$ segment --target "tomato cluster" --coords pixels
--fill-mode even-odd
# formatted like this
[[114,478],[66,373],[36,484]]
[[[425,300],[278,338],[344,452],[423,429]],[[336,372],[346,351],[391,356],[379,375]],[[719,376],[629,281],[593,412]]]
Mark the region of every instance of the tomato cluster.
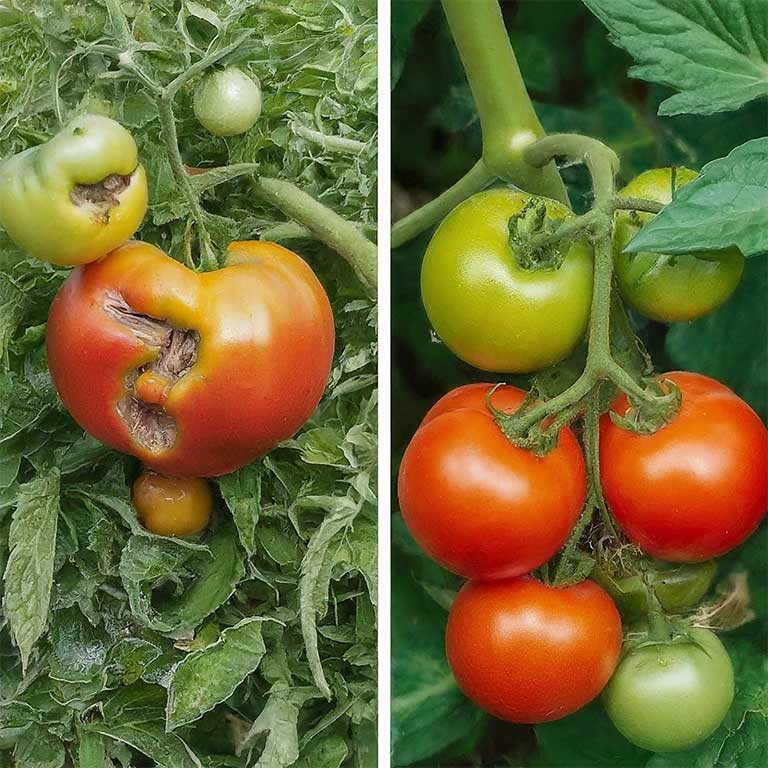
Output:
[[[262,456],[301,427],[318,405],[329,375],[334,348],[334,320],[328,297],[311,268],[296,254],[274,243],[257,241],[231,243],[223,268],[202,273],[192,270],[150,244],[128,240],[141,225],[147,206],[147,183],[134,140],[125,128],[106,117],[87,115],[70,122],[50,141],[11,158],[0,165],[0,223],[28,254],[59,265],[78,266],[67,277],[50,307],[46,333],[48,361],[53,382],[65,407],[84,430],[106,444],[140,459],[148,469],[135,482],[133,498],[139,519],[155,534],[182,536],[196,534],[207,524],[212,508],[211,490],[202,478],[229,473]],[[204,79],[194,103],[200,119],[221,136],[239,133],[254,124],[262,105],[257,84],[238,70],[228,69]],[[247,95],[250,108],[234,114]]]
[[[512,386],[480,383],[458,387],[441,398],[425,416],[404,453],[398,477],[398,496],[403,519],[418,545],[441,566],[468,579],[451,606],[446,633],[447,658],[459,686],[480,708],[515,723],[541,723],[571,714],[600,694],[615,726],[639,747],[662,752],[689,749],[719,726],[734,696],[733,670],[725,647],[711,631],[670,624],[662,612],[682,614],[700,602],[715,576],[715,558],[738,546],[756,529],[768,509],[768,431],[750,407],[725,386],[697,373],[672,372],[658,377],[658,392],[679,394],[679,407],[651,429],[641,428],[627,396],[620,394],[599,421],[599,476],[588,478],[580,443],[567,425],[545,453],[515,444],[504,428],[528,394]],[[458,357],[482,370],[517,373],[534,371],[562,360],[582,338],[588,323],[592,290],[592,250],[584,241],[570,238],[553,257],[528,249],[516,235],[535,198],[501,187],[475,195],[450,212],[435,233],[424,256],[421,285],[425,308],[436,333]],[[623,253],[629,241],[651,215],[620,212],[615,222],[614,259],[618,286],[626,302],[663,323],[694,319],[716,308],[731,295],[740,278],[744,260],[738,250],[676,255]],[[601,486],[607,505],[633,548],[636,571],[616,577],[598,555],[592,579],[561,583],[533,574],[563,548],[582,512],[590,483]],[[677,189],[697,176],[687,169],[663,169],[640,175],[620,195],[668,204]],[[539,228],[568,222],[573,215],[557,203],[539,200]],[[616,605],[642,642],[626,641],[622,657],[622,619]],[[683,704],[704,698],[707,703],[692,708]]]
[[398,482],[398,494],[403,518],[416,541],[441,565],[470,579],[452,605],[446,640],[449,663],[461,688],[477,704],[496,716],[522,723],[536,723],[556,719],[579,709],[599,694],[616,666],[621,644],[621,621],[615,605],[600,587],[591,580],[566,588],[550,587],[526,575],[553,557],[565,542],[585,502],[587,477],[584,460],[576,436],[566,427],[560,433],[556,446],[543,457],[516,446],[504,436],[487,405],[488,398],[496,410],[512,414],[522,403],[526,393],[514,387],[479,383],[457,388],[441,399],[426,415],[403,457]]

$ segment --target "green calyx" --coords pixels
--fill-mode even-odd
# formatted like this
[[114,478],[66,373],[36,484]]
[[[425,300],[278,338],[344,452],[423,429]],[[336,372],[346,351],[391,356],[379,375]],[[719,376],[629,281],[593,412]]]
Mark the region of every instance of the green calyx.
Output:
[[548,217],[546,204],[543,199],[534,197],[528,200],[520,213],[511,216],[508,223],[509,243],[515,258],[521,267],[528,270],[552,270],[560,268],[571,241],[558,238],[557,234],[564,220],[553,220]]

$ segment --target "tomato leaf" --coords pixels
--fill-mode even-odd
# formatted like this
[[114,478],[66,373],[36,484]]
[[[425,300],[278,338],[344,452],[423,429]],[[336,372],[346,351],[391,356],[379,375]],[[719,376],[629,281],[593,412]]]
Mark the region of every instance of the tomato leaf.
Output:
[[249,466],[218,479],[218,484],[223,497],[231,512],[237,529],[240,542],[248,554],[253,554],[255,547],[255,532],[259,519],[261,508],[261,469],[257,466]]
[[102,718],[84,726],[85,730],[105,736],[133,747],[154,761],[158,768],[203,768],[186,743],[177,735],[163,732],[165,693],[160,687],[138,684],[133,686],[122,688],[104,703],[102,709]]
[[632,239],[625,250],[631,253],[646,251],[672,254],[703,251],[737,246],[746,258],[768,252],[768,231],[764,224],[768,201],[768,137],[750,141],[734,149],[728,156],[705,165],[699,177],[678,190],[673,201]]
[[410,561],[404,555],[394,554],[391,572],[398,575],[392,584],[392,718],[391,725],[392,761],[394,766],[409,766],[438,753],[470,734],[482,728],[487,716],[468,700],[460,691],[447,664],[444,636],[447,613],[423,593],[410,577]]
[[352,500],[341,499],[333,505],[337,508],[322,523],[311,538],[301,566],[302,575],[299,587],[300,591],[300,613],[303,635],[310,669],[316,684],[323,695],[327,698],[332,697],[319,657],[316,623],[317,618],[324,616],[328,602],[328,594],[332,569],[345,532],[353,523],[360,509]]
[[584,0],[585,4],[609,30],[613,42],[631,54],[638,64],[630,70],[630,75],[669,86],[680,92],[661,103],[659,115],[675,115],[689,113],[707,115],[721,111],[734,110],[751,101],[768,95],[768,38],[759,32],[764,29],[765,6],[762,0],[709,0],[695,4],[688,0]]
[[53,735],[48,733],[42,728],[38,726],[32,726],[21,734],[17,739],[14,754],[16,764],[25,768],[61,768],[65,765],[66,755],[63,743]]
[[48,613],[54,570],[54,559],[59,511],[59,489],[60,479],[58,471],[52,469],[20,488],[9,534],[9,555],[4,577],[5,587],[4,605],[15,641],[20,651],[23,668],[27,667],[32,649],[45,631],[48,621]]
[[262,618],[251,617],[224,631],[215,643],[186,657],[174,671],[169,690],[166,711],[166,727],[169,731],[199,719],[206,712],[229,697],[245,677],[256,670],[266,650],[262,636]]
[[248,745],[258,736],[266,734],[265,744],[258,761],[253,764],[254,768],[284,768],[293,764],[299,756],[299,749],[297,725],[300,708],[291,692],[281,686],[270,693],[266,705],[251,727],[243,742],[243,746]]

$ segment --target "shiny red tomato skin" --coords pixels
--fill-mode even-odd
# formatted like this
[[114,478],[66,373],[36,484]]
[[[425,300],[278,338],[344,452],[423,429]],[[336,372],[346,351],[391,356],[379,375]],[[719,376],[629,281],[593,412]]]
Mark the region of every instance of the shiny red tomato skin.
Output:
[[[717,381],[697,373],[673,372],[659,377],[676,383],[682,395],[682,408],[671,422],[651,435],[641,435],[617,427],[606,413],[601,420],[600,456],[601,478],[605,497],[615,517],[630,539],[649,555],[672,562],[697,562],[722,555],[744,541],[758,526],[768,507],[768,432],[754,411],[732,391]],[[628,409],[627,398],[622,394],[611,408],[620,415]]]
[[[51,305],[47,330],[48,359],[53,380],[66,408],[86,431],[110,446],[136,456],[154,470],[172,476],[209,477],[230,472],[271,450],[278,442],[291,436],[314,411],[324,391],[333,357],[334,321],[327,295],[309,266],[296,254],[273,243],[257,241],[231,244],[226,267],[212,272],[196,273],[147,243],[129,242],[103,259],[73,270]],[[197,360],[189,372],[174,383],[162,405],[175,420],[179,433],[170,449],[152,450],[137,440],[118,411],[117,404],[126,391],[126,375],[157,356],[157,351],[104,310],[106,300],[120,295],[135,312],[167,321],[174,327],[198,331],[200,338]]]
[[[444,567],[467,578],[488,579],[504,578],[527,573],[552,557],[564,543],[581,510],[586,493],[586,476],[583,455],[571,430],[563,428],[557,446],[543,458],[512,444],[503,434],[486,408],[485,397],[492,384],[474,384],[448,392],[428,413],[405,452],[398,477],[398,493],[402,515],[412,535],[429,556]],[[507,385],[494,393],[492,403],[501,410],[515,411],[527,393]]]
[[446,648],[449,663],[459,686],[474,703],[494,716],[516,723],[540,723],[555,720],[577,711],[600,693],[615,670],[621,649],[622,633],[620,616],[613,602],[601,588],[589,580],[567,587],[548,587],[530,576],[493,582],[468,582],[459,592],[450,611],[446,636]]

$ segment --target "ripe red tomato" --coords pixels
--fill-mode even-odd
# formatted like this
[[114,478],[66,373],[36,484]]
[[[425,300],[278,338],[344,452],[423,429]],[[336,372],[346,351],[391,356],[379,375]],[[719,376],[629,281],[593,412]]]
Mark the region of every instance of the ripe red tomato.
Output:
[[334,349],[334,322],[328,298],[310,267],[295,253],[270,242],[232,243],[225,268],[201,274],[189,269],[150,245],[132,241],[98,261],[72,271],[51,306],[47,331],[48,358],[53,380],[65,406],[84,429],[110,446],[138,457],[148,466],[166,475],[206,477],[230,472],[271,450],[278,442],[291,436],[308,418],[317,405],[326,384]]
[[516,723],[540,723],[558,719],[576,711],[596,697],[608,682],[618,662],[622,639],[621,621],[615,605],[605,592],[591,580],[563,588],[550,587],[528,577],[492,582],[469,582],[461,589],[452,606],[447,626],[446,645],[448,660],[459,687],[480,707],[494,716]]
[[[627,535],[646,553],[663,560],[678,562],[696,562],[721,555],[744,541],[757,527],[768,507],[768,431],[751,408],[728,388],[713,379],[695,373],[673,372],[662,376],[676,383],[682,395],[682,407],[672,422],[650,435],[640,435],[616,426],[607,414],[602,418],[600,453],[601,479],[606,500]],[[613,403],[613,410],[622,416],[628,409],[628,400],[623,394]]]
[[[586,490],[586,475],[583,457],[572,431],[563,428],[557,446],[543,458],[512,444],[496,424],[484,401],[491,384],[474,384],[451,391],[432,408],[414,436],[403,457],[398,480],[398,494],[403,517],[414,538],[431,557],[446,568],[467,578],[503,578],[527,573],[552,557],[566,540],[582,508]],[[506,386],[493,393],[493,404],[501,410],[514,411],[526,395],[522,390]]]

